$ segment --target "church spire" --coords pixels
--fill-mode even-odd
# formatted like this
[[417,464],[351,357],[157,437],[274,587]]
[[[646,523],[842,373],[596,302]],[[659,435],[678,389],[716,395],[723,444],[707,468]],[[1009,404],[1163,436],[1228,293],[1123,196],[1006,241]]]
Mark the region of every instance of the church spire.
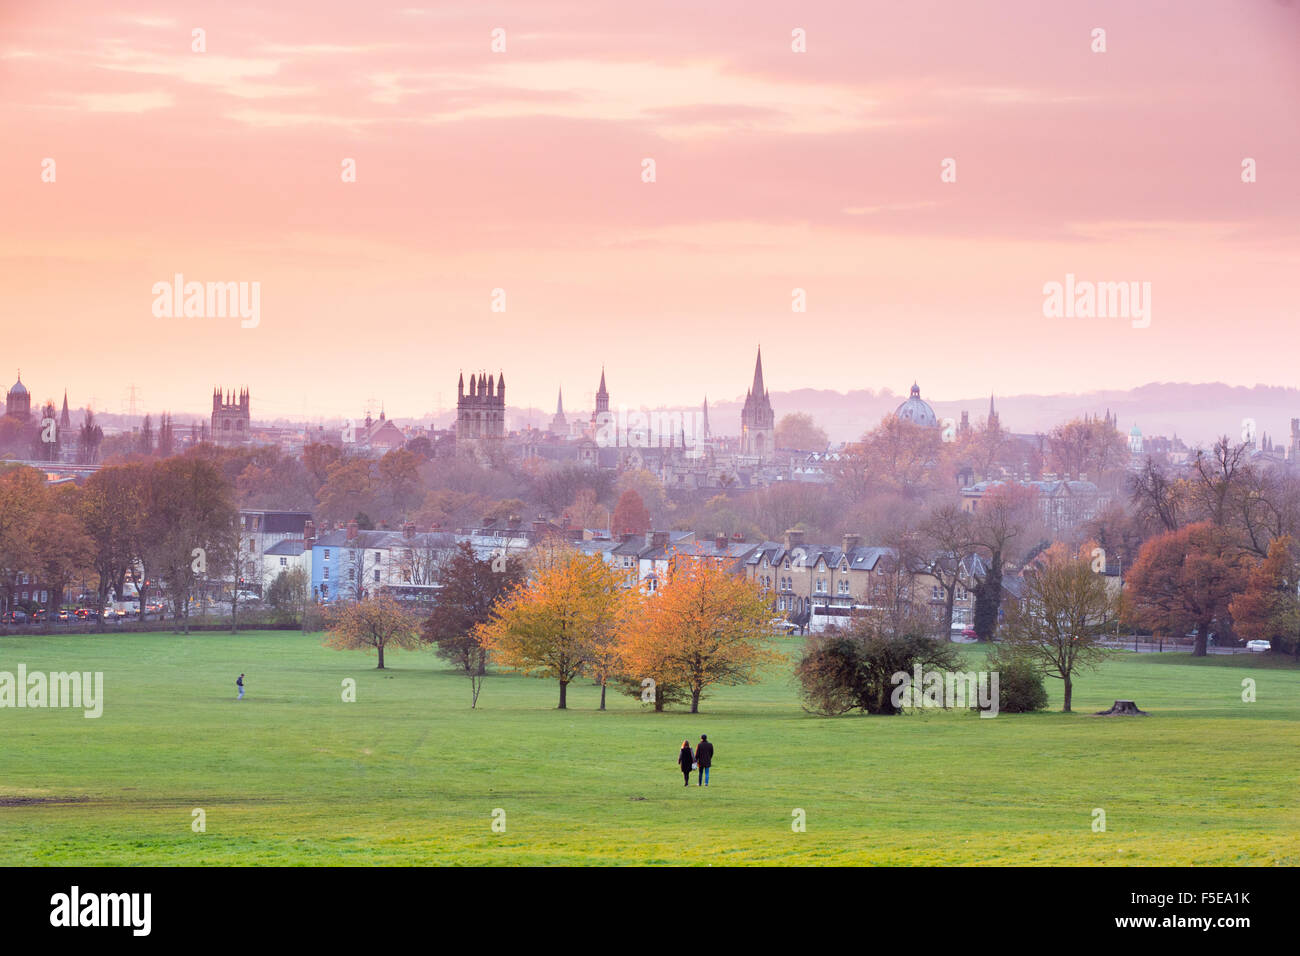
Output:
[[761,360],[761,346],[759,346],[757,355],[751,394],[757,398],[765,395],[765,390],[763,382],[763,376]]
[[602,365],[600,383],[595,396],[595,409],[593,413],[593,426],[595,423],[595,416],[609,411],[609,396],[606,385],[605,370]]

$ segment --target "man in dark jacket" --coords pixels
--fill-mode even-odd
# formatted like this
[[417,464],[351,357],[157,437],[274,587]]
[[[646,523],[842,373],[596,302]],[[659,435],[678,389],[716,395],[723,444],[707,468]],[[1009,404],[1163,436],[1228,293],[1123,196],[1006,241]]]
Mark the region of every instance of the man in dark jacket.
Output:
[[702,734],[695,752],[695,758],[698,768],[697,786],[702,785],[707,786],[711,761],[714,751],[713,744],[707,740],[707,735]]

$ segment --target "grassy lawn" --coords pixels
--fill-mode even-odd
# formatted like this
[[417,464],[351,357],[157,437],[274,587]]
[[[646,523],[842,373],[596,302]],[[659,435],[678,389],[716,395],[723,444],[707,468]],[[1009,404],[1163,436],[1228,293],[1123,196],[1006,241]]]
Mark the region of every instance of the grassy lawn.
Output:
[[[339,864],[1300,864],[1300,669],[1253,656],[1206,659],[1122,652],[1075,683],[1075,714],[1002,715],[992,720],[945,712],[896,717],[817,718],[802,712],[787,666],[756,687],[721,688],[702,703],[703,714],[651,713],[630,697],[610,695],[610,711],[598,713],[599,689],[584,683],[569,688],[569,711],[556,711],[557,683],[512,675],[489,677],[477,710],[470,711],[468,684],[427,651],[391,653],[384,672],[365,654],[322,649],[319,635],[261,632],[243,634],[0,637],[0,671],[103,671],[106,699],[102,718],[87,720],[79,710],[0,709],[0,865]],[[717,745],[711,788],[684,787],[674,759],[681,740],[703,732]],[[1151,718],[1092,718],[1117,698],[1134,698]],[[234,678],[246,671],[249,696],[236,704]],[[1257,702],[1242,703],[1242,679],[1255,679]],[[342,702],[341,682],[356,679],[357,702]],[[206,812],[206,833],[191,831],[193,808]],[[1106,833],[1092,832],[1094,807],[1106,811]],[[806,833],[791,832],[794,809],[806,812]],[[506,833],[491,831],[495,808],[506,813]],[[1060,707],[1059,681],[1048,681],[1054,707]],[[779,645],[794,656],[801,642],[790,638]],[[974,667],[983,654],[963,649]]]

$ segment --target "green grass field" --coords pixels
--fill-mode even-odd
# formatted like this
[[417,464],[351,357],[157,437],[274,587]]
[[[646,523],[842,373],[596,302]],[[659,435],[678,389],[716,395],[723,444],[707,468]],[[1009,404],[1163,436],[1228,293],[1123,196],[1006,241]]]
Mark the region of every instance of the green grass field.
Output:
[[[511,675],[489,677],[477,710],[470,710],[468,685],[428,651],[391,653],[384,672],[365,654],[322,649],[319,635],[262,632],[243,635],[18,636],[0,638],[0,670],[104,672],[104,715],[93,721],[72,710],[0,709],[0,865],[502,864],[1226,864],[1300,864],[1300,670],[1255,656],[1192,661],[1187,656],[1119,654],[1075,685],[1075,714],[1004,715],[984,720],[967,713],[929,712],[908,716],[819,718],[803,713],[787,666],[757,686],[718,689],[697,714],[648,712],[636,700],[611,694],[609,712],[597,712],[599,689],[583,682],[570,688],[568,711],[558,711],[556,682]],[[717,744],[711,788],[684,787],[674,762],[681,739],[703,733]],[[1134,698],[1151,718],[1092,718],[1116,698]],[[236,704],[234,678],[246,671],[249,696]],[[1257,702],[1241,702],[1244,677],[1257,681]],[[340,683],[353,677],[358,701],[343,703]],[[1106,811],[1106,833],[1092,832],[1094,807]],[[190,828],[195,807],[206,812],[206,833]],[[806,832],[791,831],[795,808],[806,812]],[[491,830],[496,807],[506,811],[506,832]],[[1059,709],[1059,681],[1046,682]],[[799,640],[779,642],[793,656]],[[975,667],[983,654],[964,650]]]

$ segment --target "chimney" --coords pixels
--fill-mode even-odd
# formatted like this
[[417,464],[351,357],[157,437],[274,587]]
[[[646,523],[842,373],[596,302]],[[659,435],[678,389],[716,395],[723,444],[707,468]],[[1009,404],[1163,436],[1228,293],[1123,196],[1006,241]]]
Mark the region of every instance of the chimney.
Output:
[[715,536],[715,549],[719,551],[725,550],[728,546],[728,539],[725,532],[718,532]]
[[745,534],[742,532],[736,532],[732,535],[732,539],[737,542],[745,542]]
[[416,528],[414,522],[408,521],[403,526],[403,537],[409,540],[414,539],[416,532]]
[[669,540],[669,531],[651,531],[649,537],[650,546],[654,549],[661,549],[667,547]]
[[636,534],[632,532],[623,532],[620,536],[620,542],[625,543],[631,540],[636,537]]
[[847,533],[843,535],[842,546],[842,550],[846,553],[850,552],[860,544],[861,538],[859,534]]
[[346,532],[346,541],[351,542],[357,538],[358,534],[358,526],[356,520],[351,520],[347,523]]
[[784,545],[787,550],[803,545],[804,540],[804,531],[795,529],[787,529],[784,535]]
[[313,547],[316,535],[315,526],[312,520],[309,519],[305,522],[303,535],[304,537],[304,549],[309,550]]

